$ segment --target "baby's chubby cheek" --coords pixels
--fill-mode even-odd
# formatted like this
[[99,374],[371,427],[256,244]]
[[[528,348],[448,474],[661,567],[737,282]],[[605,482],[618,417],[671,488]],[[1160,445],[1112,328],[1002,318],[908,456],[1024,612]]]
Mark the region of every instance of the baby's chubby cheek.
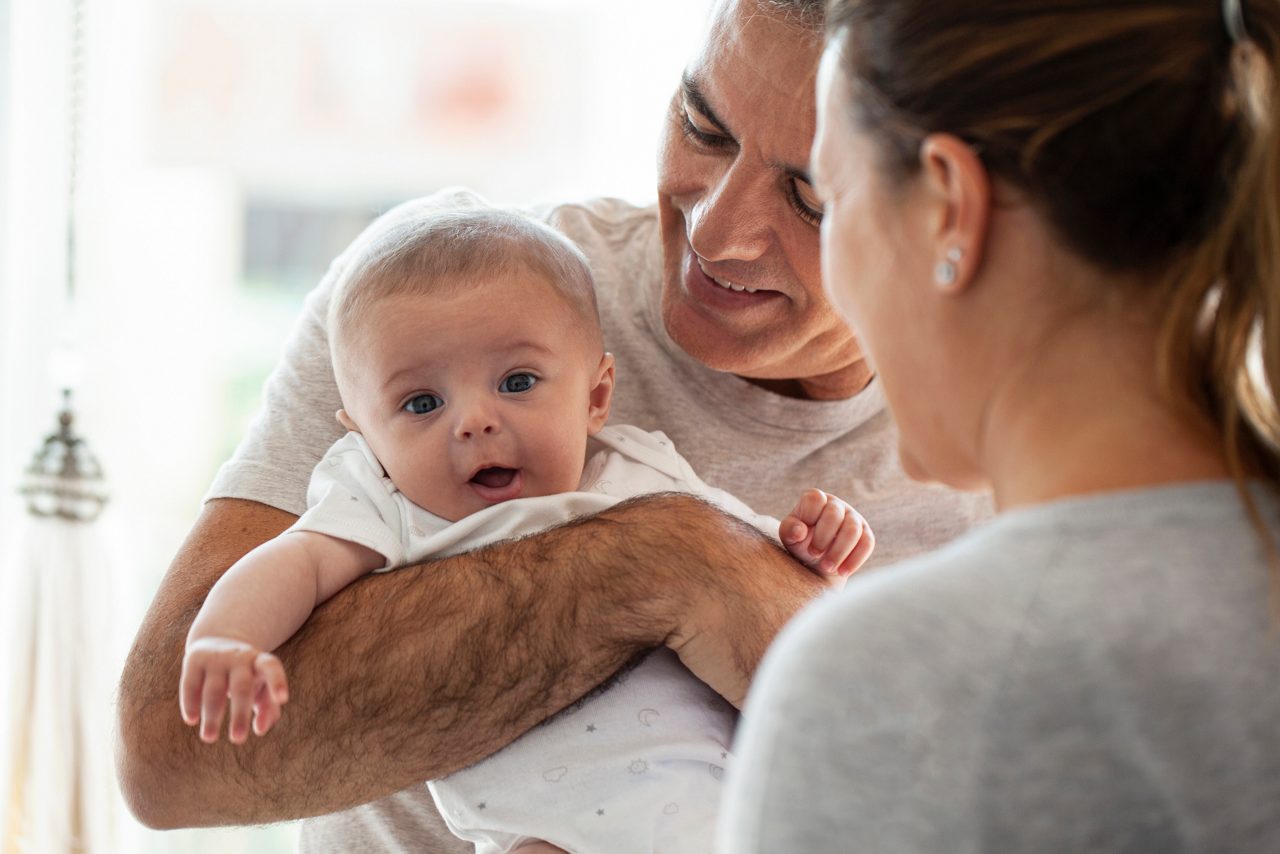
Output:
[[539,494],[555,494],[563,492],[577,491],[580,485],[585,463],[587,438],[584,432],[580,437],[558,437],[559,440],[546,446],[540,463],[535,463],[534,470],[542,469],[536,485]]

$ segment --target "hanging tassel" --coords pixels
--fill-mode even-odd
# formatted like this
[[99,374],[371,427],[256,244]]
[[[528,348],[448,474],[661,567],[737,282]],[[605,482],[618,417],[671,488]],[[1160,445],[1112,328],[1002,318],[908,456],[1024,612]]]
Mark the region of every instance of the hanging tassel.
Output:
[[107,500],[101,468],[83,439],[74,434],[69,392],[65,394],[58,429],[45,440],[26,472],[21,491],[26,498],[29,515],[14,564],[18,573],[6,648],[13,655],[14,687],[8,749],[10,758],[3,821],[5,854],[107,854],[114,851],[114,790],[107,746],[110,735],[109,666],[110,590],[103,556],[106,551],[95,524]]

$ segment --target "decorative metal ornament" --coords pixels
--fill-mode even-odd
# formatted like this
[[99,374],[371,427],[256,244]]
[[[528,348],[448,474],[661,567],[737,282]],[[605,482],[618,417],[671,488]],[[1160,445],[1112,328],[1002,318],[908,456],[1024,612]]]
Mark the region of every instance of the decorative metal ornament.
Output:
[[108,499],[102,468],[85,441],[73,431],[74,416],[70,406],[71,390],[63,390],[64,402],[58,417],[58,430],[47,437],[27,468],[20,491],[26,498],[28,512],[40,518],[58,518],[73,522],[92,522],[100,516]]
[[[71,406],[71,390],[63,378],[63,404],[58,416],[59,429],[47,437],[26,470],[20,492],[26,497],[28,511],[35,516],[45,518],[54,517],[73,522],[91,522],[98,518],[108,500],[102,469],[85,441],[72,430],[74,416]],[[77,192],[79,181],[80,142],[84,92],[84,0],[70,0],[71,22],[71,59],[68,122],[68,160],[67,211],[65,254],[67,305],[74,308],[77,294]]]

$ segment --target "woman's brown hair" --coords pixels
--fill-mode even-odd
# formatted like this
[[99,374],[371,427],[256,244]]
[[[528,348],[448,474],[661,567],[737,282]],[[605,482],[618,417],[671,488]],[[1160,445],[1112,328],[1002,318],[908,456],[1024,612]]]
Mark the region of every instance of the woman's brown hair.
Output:
[[1158,370],[1174,403],[1213,425],[1251,516],[1276,564],[1276,546],[1245,483],[1253,477],[1280,493],[1280,419],[1271,389],[1280,389],[1280,140],[1277,136],[1280,5],[1276,0],[1243,0],[1244,39],[1232,38],[1218,0],[831,0],[826,24],[853,92],[852,120],[879,141],[886,169],[906,175],[918,168],[920,141],[933,132],[953,133],[973,146],[991,175],[1021,190],[1077,255],[1108,271],[1141,273],[1161,289],[1152,294],[1164,311]]

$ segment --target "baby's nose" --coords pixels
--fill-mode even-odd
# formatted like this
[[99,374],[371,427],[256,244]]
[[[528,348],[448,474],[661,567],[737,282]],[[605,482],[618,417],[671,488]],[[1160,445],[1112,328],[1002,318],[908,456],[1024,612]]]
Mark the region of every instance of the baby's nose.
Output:
[[484,406],[470,406],[460,416],[455,427],[455,438],[462,440],[472,439],[482,435],[490,435],[499,432],[499,425],[498,420],[490,407]]

